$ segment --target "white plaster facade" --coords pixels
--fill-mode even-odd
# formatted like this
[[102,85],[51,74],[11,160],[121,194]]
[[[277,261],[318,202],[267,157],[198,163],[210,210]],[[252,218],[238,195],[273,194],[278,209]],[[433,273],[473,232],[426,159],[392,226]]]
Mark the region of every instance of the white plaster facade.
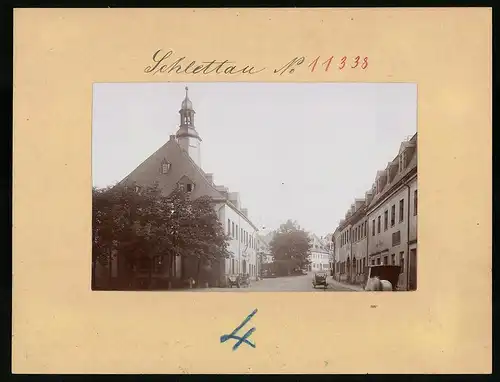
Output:
[[226,203],[219,213],[219,217],[224,226],[226,234],[230,236],[229,249],[233,256],[231,259],[226,259],[225,272],[226,277],[232,274],[247,273],[251,279],[255,280],[258,273],[257,248],[258,250],[257,229],[249,221],[245,216],[243,212],[237,210],[237,208]]
[[308,258],[310,262],[309,267],[309,271],[329,271],[330,266],[330,262],[328,248],[326,241],[316,235],[310,235],[311,243],[310,254]]

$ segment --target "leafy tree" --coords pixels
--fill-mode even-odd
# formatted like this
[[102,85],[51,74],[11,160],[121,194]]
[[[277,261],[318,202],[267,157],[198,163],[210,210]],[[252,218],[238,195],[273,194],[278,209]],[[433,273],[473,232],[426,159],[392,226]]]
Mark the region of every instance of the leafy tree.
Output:
[[[98,263],[106,266],[114,256],[118,256],[130,264],[135,264],[139,261],[148,261],[151,275],[153,255],[167,256],[171,261],[167,266],[174,267],[175,256],[198,261],[198,271],[195,276],[199,279],[199,271],[202,264],[216,261],[229,256],[227,238],[222,225],[218,219],[211,198],[205,197],[192,201],[185,192],[178,190],[168,196],[163,196],[157,184],[137,190],[135,186],[127,187],[121,185],[93,190],[93,250],[92,254],[93,266],[93,283],[95,276],[95,270]],[[131,273],[123,277],[130,279]]]
[[275,233],[270,243],[270,248],[274,257],[277,271],[282,274],[289,273],[291,269],[299,267],[301,268],[309,264],[308,256],[310,255],[310,251],[311,245],[309,235],[298,226],[297,222],[290,220],[281,225]]

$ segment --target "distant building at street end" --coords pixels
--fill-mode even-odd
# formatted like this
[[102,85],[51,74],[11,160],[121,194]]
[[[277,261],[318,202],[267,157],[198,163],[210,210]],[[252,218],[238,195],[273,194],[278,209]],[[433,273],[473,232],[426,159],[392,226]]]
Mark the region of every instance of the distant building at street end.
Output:
[[[254,281],[258,274],[257,249],[258,251],[257,228],[249,218],[248,210],[242,206],[238,192],[232,192],[222,185],[216,185],[213,174],[204,172],[201,167],[201,139],[194,124],[195,112],[186,87],[186,94],[179,111],[180,117],[180,124],[176,134],[170,136],[169,140],[128,175],[120,184],[126,185],[135,184],[138,190],[157,183],[164,195],[168,195],[178,188],[188,193],[193,200],[203,196],[210,196],[214,202],[214,207],[226,233],[230,237],[229,246],[232,257],[219,263],[205,264],[204,268],[207,272],[209,286],[224,286],[230,274],[243,273],[248,274]],[[171,258],[171,254],[158,254],[155,258],[154,278],[158,279],[183,280],[193,276],[196,272],[194,263],[179,257]],[[112,274],[117,276],[117,270],[124,266],[115,261],[112,267]]]
[[333,275],[334,269],[334,250],[333,235],[334,234],[330,233],[326,235],[324,239],[329,256],[329,272],[332,276]]
[[363,199],[356,199],[346,213],[344,219],[340,221],[332,236],[332,240],[334,256],[334,273],[337,280],[355,283],[362,283],[366,281],[368,265],[386,264],[391,265],[400,265],[401,272],[397,287],[404,290],[416,290],[417,286],[417,181],[417,133],[413,137],[401,143],[399,151],[396,157],[388,163],[387,167],[376,174],[375,182]]
[[258,254],[261,258],[261,259],[262,264],[269,264],[273,262],[273,256],[271,252],[270,246],[270,242],[273,236],[269,234],[265,235],[257,234],[257,248]]
[[328,244],[325,239],[314,234],[309,235],[311,242],[310,254],[308,258],[310,262],[308,269],[310,271],[329,271],[330,266],[329,261],[329,257]]

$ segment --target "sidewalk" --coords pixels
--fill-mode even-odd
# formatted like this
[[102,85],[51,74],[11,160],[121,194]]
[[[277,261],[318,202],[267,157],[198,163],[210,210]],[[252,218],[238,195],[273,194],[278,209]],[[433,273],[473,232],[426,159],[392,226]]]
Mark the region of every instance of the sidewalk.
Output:
[[364,291],[363,287],[356,285],[349,284],[337,281],[333,277],[329,277],[328,283],[334,286],[339,286],[337,287],[349,289],[355,291]]

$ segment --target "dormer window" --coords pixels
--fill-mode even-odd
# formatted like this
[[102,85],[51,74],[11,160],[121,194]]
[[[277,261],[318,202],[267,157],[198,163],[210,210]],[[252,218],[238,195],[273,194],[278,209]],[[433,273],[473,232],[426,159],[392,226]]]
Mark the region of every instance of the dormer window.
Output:
[[404,151],[400,154],[399,159],[399,172],[403,171],[405,169],[406,165],[406,151]]
[[186,191],[190,193],[191,192],[193,191],[194,187],[194,185],[190,183],[189,183],[187,184],[186,185]]
[[171,167],[171,163],[168,162],[164,159],[161,164],[161,173],[163,174],[167,174]]

